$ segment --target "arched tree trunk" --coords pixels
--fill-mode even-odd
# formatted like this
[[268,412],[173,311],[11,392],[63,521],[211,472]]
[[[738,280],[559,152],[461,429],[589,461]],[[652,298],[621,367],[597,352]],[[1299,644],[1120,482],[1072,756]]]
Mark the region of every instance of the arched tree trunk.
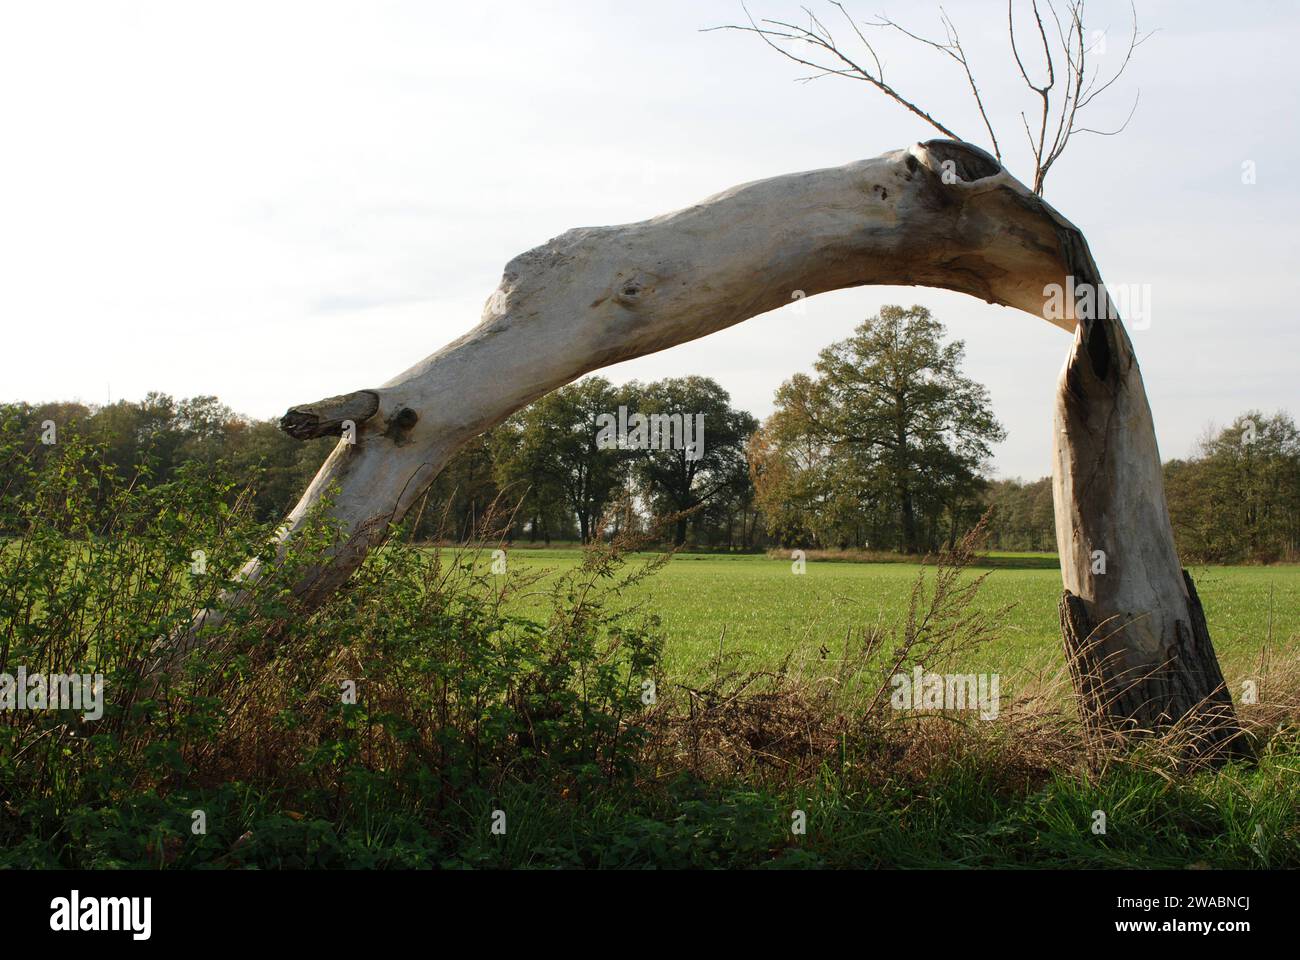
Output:
[[[1044,317],[1047,285],[1098,279],[1081,233],[977,146],[939,139],[837,168],[787,175],[736,187],[688,208],[640,223],[572,230],[512,260],[475,329],[378,388],[293,408],[281,421],[285,430],[299,439],[338,433],[348,420],[356,424],[355,444],[341,440],[292,512],[282,534],[282,546],[293,540],[331,485],[339,489],[330,510],[345,535],[327,564],[303,579],[295,592],[303,610],[313,608],[350,575],[391,524],[401,519],[459,447],[524,405],[587,372],[702,337],[805,296],[865,284],[924,285],[955,290]],[[1058,397],[1056,483],[1058,537],[1066,588],[1065,621],[1084,704],[1116,729],[1175,721],[1193,713],[1225,740],[1235,725],[1230,700],[1220,695],[1212,712],[1193,705],[1217,680],[1217,666],[1198,606],[1174,554],[1151,418],[1132,348],[1118,321],[1081,323]],[[1087,683],[1095,644],[1082,642],[1098,624],[1116,626],[1105,647],[1123,654],[1124,669]],[[172,644],[167,663],[194,644],[197,630],[247,594],[228,595]],[[1092,550],[1109,550],[1106,575],[1090,575]],[[1134,689],[1127,677],[1150,666],[1159,668]],[[263,572],[254,560],[240,574],[250,584]],[[1068,315],[1051,321],[1073,333],[1077,323]]]

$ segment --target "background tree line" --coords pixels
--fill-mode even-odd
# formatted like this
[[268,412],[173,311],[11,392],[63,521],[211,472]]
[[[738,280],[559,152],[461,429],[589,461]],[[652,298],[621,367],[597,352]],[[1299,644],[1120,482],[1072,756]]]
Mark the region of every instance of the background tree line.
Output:
[[[711,378],[692,376],[618,386],[592,375],[543,397],[466,446],[434,483],[414,533],[419,538],[469,539],[492,511],[507,518],[511,540],[542,543],[591,540],[625,523],[648,527],[653,518],[673,518],[660,535],[665,542],[731,550],[789,547],[930,552],[959,537],[990,508],[989,547],[1002,550],[1051,551],[1055,546],[1051,480],[988,480],[991,445],[1004,438],[983,386],[962,375],[963,343],[945,340],[944,327],[923,308],[885,307],[846,338],[823,349],[810,373],[797,373],[777,389],[774,413],[763,423],[732,406],[728,393]],[[207,395],[182,400],[152,392],[142,400],[92,406],[73,402],[0,405],[2,429],[20,432],[32,457],[48,456],[52,447],[40,442],[49,422],[61,441],[80,435],[103,446],[105,465],[119,477],[142,483],[168,482],[185,462],[224,463],[240,477],[256,478],[254,508],[260,520],[276,521],[292,507],[335,441],[329,437],[303,443],[282,434],[274,420],[249,420]],[[1289,415],[1248,411],[1223,430],[1207,432],[1192,456],[1165,464],[1166,490],[1180,553],[1191,562],[1300,560],[1300,432]],[[705,430],[698,458],[682,448],[637,449],[599,443],[602,416],[617,416],[620,407],[640,414],[703,414]],[[9,496],[16,481],[0,466],[0,488]]]
[[[1264,562],[1300,560],[1300,432],[1291,416],[1283,411],[1269,417],[1258,411],[1247,411],[1225,428],[1207,431],[1190,457],[1164,463],[1165,490],[1180,555],[1190,562]],[[1055,542],[1051,479],[1046,477],[1028,484],[1015,479],[990,482],[985,501],[995,509],[990,524],[990,546],[1006,550],[1052,550]]]
[[[632,505],[616,522],[646,524],[653,517],[674,517],[665,537],[675,543],[745,549],[762,544],[744,447],[758,425],[752,415],[731,407],[729,394],[714,380],[695,376],[616,386],[595,375],[552,392],[465,446],[436,480],[414,533],[421,538],[473,536],[491,510],[510,517],[509,537],[537,542],[588,540],[604,533],[599,522],[622,500]],[[244,418],[209,395],[180,400],[153,392],[140,401],[121,401],[100,407],[74,402],[0,404],[0,426],[19,433],[33,458],[49,457],[59,443],[81,437],[102,447],[105,468],[119,479],[146,484],[170,482],[184,463],[225,464],[237,477],[256,478],[254,508],[259,520],[278,520],[293,506],[336,441],[328,437],[302,443],[280,432],[276,421]],[[616,415],[622,406],[631,414],[703,414],[705,431],[697,452],[673,447],[668,436],[654,449],[603,447],[597,441],[601,414]],[[22,496],[15,478],[0,477],[5,495]]]

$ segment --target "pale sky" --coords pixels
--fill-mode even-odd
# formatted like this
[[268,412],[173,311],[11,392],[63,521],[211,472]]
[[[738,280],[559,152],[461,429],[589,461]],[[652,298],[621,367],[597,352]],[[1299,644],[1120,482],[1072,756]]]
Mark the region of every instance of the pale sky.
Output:
[[[745,33],[698,31],[744,16],[734,0],[470,3],[0,0],[0,319],[0,400],[138,399],[151,389],[182,396],[213,394],[248,416],[277,417],[290,405],[382,383],[474,325],[507,260],[571,227],[636,221],[681,207],[737,183],[879,155],[937,134],[860,83],[829,79],[798,85],[800,71]],[[1225,424],[1247,408],[1300,410],[1299,343],[1296,35],[1300,35],[1300,8],[1289,2],[1138,2],[1141,26],[1157,31],[1088,120],[1105,129],[1122,122],[1139,87],[1141,104],[1123,135],[1078,137],[1048,179],[1047,199],[1085,231],[1107,282],[1151,285],[1151,327],[1134,331],[1164,458],[1188,454],[1207,423]],[[1010,438],[995,451],[999,475],[1037,477],[1049,472],[1050,402],[1070,339],[1045,321],[941,290],[875,287],[814,297],[801,318],[786,307],[705,339],[604,370],[613,381],[704,373],[723,383],[737,405],[766,416],[776,387],[883,303],[925,304],[968,346],[967,372],[987,385]],[[948,1],[944,6],[959,28],[1017,175],[1028,177],[1018,112],[1034,106],[1008,54],[1004,5],[996,0]],[[878,36],[888,79],[976,143],[982,131],[958,66],[900,37]],[[884,13],[918,32],[938,34],[937,3],[846,0],[858,20]],[[1089,29],[1106,30],[1105,66],[1122,53],[1129,20],[1127,3],[1095,2]],[[753,0],[754,15],[794,19],[797,2]],[[1242,184],[1244,162],[1255,163],[1256,183]]]

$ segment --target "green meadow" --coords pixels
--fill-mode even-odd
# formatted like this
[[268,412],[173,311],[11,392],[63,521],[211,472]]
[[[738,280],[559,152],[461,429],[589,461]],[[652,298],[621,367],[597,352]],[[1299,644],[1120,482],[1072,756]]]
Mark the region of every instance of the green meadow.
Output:
[[[625,601],[661,618],[667,637],[664,666],[671,678],[688,682],[700,678],[721,651],[733,669],[772,669],[789,656],[791,668],[821,670],[842,656],[846,639],[867,623],[895,627],[905,621],[910,595],[919,575],[933,576],[934,568],[911,562],[870,562],[806,561],[804,574],[795,574],[790,559],[759,555],[677,553],[661,571],[627,591]],[[991,614],[1000,614],[995,637],[967,668],[1007,674],[1004,682],[1040,676],[1049,681],[1064,665],[1056,610],[1062,584],[1055,554],[989,553],[967,575],[987,574],[976,603]],[[1250,673],[1268,642],[1283,647],[1300,635],[1300,565],[1206,566],[1191,568],[1228,681]],[[579,562],[581,552],[571,548],[516,548],[508,551],[508,574],[541,577],[511,602],[520,613],[539,613],[548,581]],[[648,561],[655,554],[638,554],[638,560]]]

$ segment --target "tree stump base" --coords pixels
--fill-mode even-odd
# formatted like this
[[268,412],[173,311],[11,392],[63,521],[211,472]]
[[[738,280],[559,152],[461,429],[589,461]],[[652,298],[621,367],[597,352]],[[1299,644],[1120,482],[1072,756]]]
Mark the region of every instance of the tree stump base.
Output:
[[1249,741],[1239,723],[1211,641],[1205,616],[1191,577],[1183,570],[1191,622],[1177,621],[1176,642],[1160,662],[1134,663],[1133,650],[1123,642],[1124,625],[1115,618],[1095,623],[1087,601],[1066,589],[1058,605],[1066,656],[1079,704],[1079,713],[1093,762],[1114,748],[1158,737],[1166,738],[1189,762],[1215,764],[1254,756]]

